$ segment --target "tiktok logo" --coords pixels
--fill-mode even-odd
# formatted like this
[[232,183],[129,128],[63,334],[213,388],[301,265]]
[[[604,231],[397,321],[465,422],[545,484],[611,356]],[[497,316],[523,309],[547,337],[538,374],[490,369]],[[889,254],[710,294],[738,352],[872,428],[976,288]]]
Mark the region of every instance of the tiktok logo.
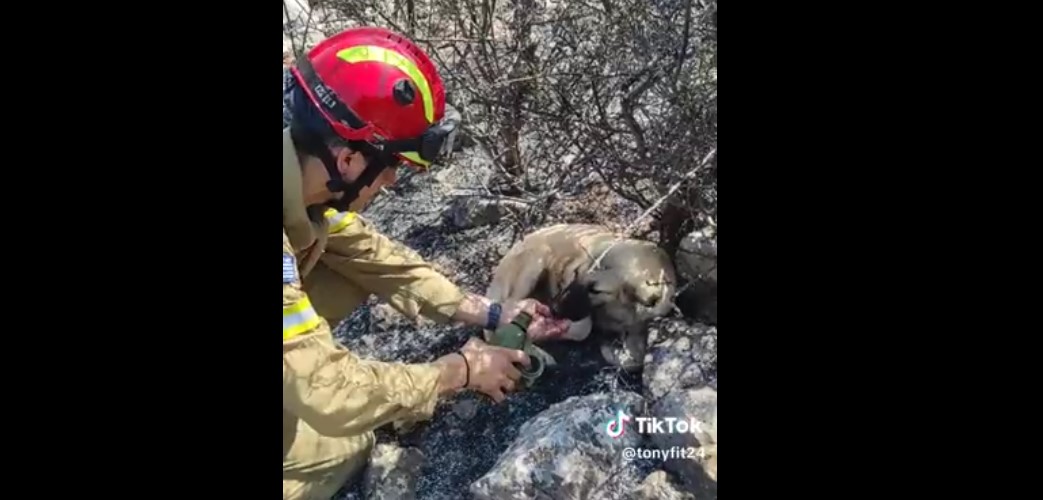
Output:
[[617,414],[615,419],[609,420],[606,425],[606,431],[609,436],[613,438],[621,438],[625,433],[625,423],[630,422],[631,421],[631,417],[621,410],[617,410]]

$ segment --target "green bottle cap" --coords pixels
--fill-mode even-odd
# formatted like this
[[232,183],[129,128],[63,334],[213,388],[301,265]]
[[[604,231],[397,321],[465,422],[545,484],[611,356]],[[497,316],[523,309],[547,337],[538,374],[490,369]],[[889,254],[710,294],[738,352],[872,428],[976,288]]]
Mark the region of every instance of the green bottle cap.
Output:
[[527,329],[532,321],[532,317],[526,312],[521,312],[511,321],[520,327],[523,331],[527,331]]

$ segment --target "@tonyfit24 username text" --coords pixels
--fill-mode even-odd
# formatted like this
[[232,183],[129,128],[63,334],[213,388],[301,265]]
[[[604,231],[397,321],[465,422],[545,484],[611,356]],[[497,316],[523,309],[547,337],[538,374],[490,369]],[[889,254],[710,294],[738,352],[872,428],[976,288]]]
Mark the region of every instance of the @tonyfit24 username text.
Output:
[[701,458],[702,453],[702,448],[674,446],[669,448],[661,449],[653,449],[637,447],[627,447],[623,449],[623,458],[627,461],[638,459],[668,460],[673,459],[692,459]]

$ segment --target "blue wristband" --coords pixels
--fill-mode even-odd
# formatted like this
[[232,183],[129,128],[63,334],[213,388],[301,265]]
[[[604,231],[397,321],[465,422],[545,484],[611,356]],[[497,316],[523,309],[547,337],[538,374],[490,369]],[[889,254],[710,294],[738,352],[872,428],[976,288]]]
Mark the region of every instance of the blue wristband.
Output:
[[494,303],[489,306],[488,316],[486,326],[486,330],[495,330],[499,326],[500,318],[502,311],[502,305],[498,303]]

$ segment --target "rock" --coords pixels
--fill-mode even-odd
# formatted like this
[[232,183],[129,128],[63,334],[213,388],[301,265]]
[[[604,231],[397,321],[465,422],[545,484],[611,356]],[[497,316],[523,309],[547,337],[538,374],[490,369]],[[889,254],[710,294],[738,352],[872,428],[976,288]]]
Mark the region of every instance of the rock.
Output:
[[689,278],[703,278],[717,282],[717,238],[716,231],[711,225],[703,229],[691,232],[681,241],[678,252],[681,257],[678,263],[679,270]]
[[470,492],[478,499],[525,499],[624,498],[620,492],[630,491],[642,476],[634,463],[623,459],[623,447],[642,447],[642,436],[629,428],[620,438],[609,437],[605,425],[616,418],[616,408],[621,409],[633,417],[640,415],[642,398],[634,392],[621,391],[573,397],[552,406],[521,426],[514,442],[502,455],[490,471],[471,485]]
[[689,281],[675,300],[677,307],[681,310],[685,317],[712,325],[717,325],[717,287],[715,282],[699,281]]
[[403,448],[393,444],[377,444],[373,450],[370,463],[366,470],[364,477],[364,491],[366,500],[404,500],[416,498],[416,482],[425,460],[423,454],[415,448]]
[[391,331],[404,321],[409,321],[391,306],[385,303],[381,303],[371,307],[370,314],[371,327],[379,331]]
[[465,131],[461,130],[457,135],[453,145],[454,152],[460,152],[466,149],[475,147],[477,144],[476,140],[469,134]]
[[432,178],[439,184],[447,185],[453,188],[458,184],[457,179],[459,177],[456,166],[452,164],[432,172]]
[[674,318],[659,318],[649,323],[647,345],[642,382],[645,389],[645,396],[651,400],[659,399],[672,390],[708,386],[717,389],[717,328]]
[[488,199],[471,196],[456,197],[444,215],[450,224],[459,229],[466,229],[498,223],[502,217],[508,214],[512,210],[524,210],[528,208],[527,204],[521,201],[498,199]]
[[694,500],[695,496],[691,493],[679,491],[677,487],[671,482],[668,475],[665,471],[659,470],[647,476],[640,486],[632,492],[629,500]]
[[717,240],[714,228],[709,226],[704,229],[692,232],[682,240],[675,257],[679,274],[688,282],[688,287],[678,299],[678,305],[688,316],[705,321],[710,324],[716,324],[717,306]]
[[477,402],[468,399],[459,401],[453,405],[453,411],[458,417],[464,420],[470,420],[477,414]]
[[680,320],[658,320],[649,331],[649,349],[646,355],[643,382],[646,397],[651,403],[651,416],[659,418],[676,418],[687,422],[694,418],[699,424],[698,428],[686,433],[657,433],[649,435],[653,444],[663,450],[676,447],[680,449],[697,448],[697,457],[674,458],[663,463],[666,469],[676,473],[689,491],[695,492],[698,498],[716,498],[716,380],[717,376],[716,347],[716,328],[698,324],[688,324]]
[[672,417],[686,421],[693,419],[700,424],[693,431],[686,433],[657,433],[650,436],[653,443],[660,449],[669,449],[676,446],[681,449],[696,448],[696,453],[694,457],[673,458],[664,462],[664,468],[677,474],[688,490],[695,492],[698,498],[716,498],[717,472],[716,416],[717,396],[716,391],[708,387],[697,389],[690,389],[671,392],[652,406],[652,415],[661,418]]

